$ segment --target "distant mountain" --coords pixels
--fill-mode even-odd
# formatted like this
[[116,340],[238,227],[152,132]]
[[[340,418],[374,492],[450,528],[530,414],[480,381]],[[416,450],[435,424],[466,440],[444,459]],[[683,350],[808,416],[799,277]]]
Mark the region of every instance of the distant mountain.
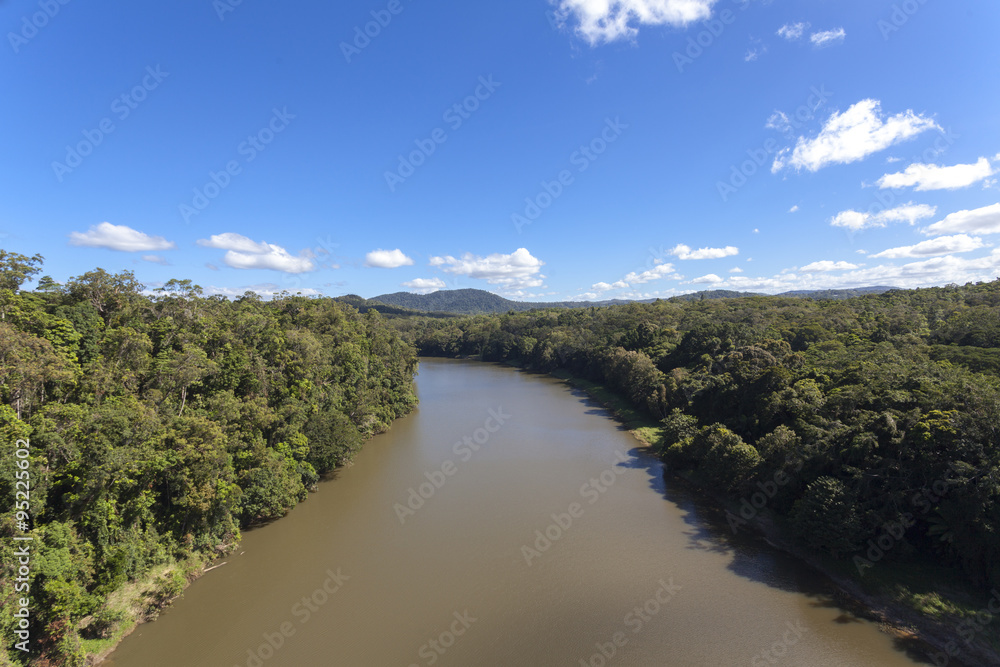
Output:
[[368,301],[417,311],[468,314],[482,314],[505,313],[511,311],[519,312],[547,308],[579,308],[595,306],[602,306],[629,303],[623,300],[611,300],[595,302],[522,302],[510,300],[492,293],[476,289],[460,289],[458,290],[444,290],[423,295],[404,292],[398,292],[374,297]]
[[668,301],[692,301],[716,299],[749,297],[760,296],[768,296],[762,293],[746,292],[741,292],[726,290],[712,290],[710,291],[703,291],[669,298]]
[[859,288],[841,289],[819,290],[802,290],[786,292],[776,296],[803,297],[817,299],[846,299],[864,295],[877,294],[881,294],[886,292],[901,289],[897,287],[883,286],[872,286]]
[[[626,300],[546,302],[523,302],[510,300],[487,291],[476,289],[439,290],[429,294],[417,294],[402,292],[381,295],[367,300],[355,295],[341,296],[339,300],[349,303],[363,312],[373,308],[384,314],[404,316],[418,313],[442,317],[455,314],[464,315],[505,313],[511,311],[520,312],[537,309],[552,308],[582,308],[623,304],[635,302]],[[882,286],[848,289],[826,290],[799,290],[776,295],[782,297],[825,299],[842,299],[871,294],[879,294],[898,288]],[[763,293],[711,290],[673,297],[669,301],[690,301],[714,299],[770,296]],[[639,303],[650,303],[657,299],[647,299]]]

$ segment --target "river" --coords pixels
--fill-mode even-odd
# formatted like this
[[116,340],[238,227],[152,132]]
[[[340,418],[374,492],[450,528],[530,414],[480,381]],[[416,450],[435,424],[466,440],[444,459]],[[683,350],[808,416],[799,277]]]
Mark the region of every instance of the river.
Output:
[[155,622],[138,627],[103,664],[112,667],[511,666],[536,667],[795,665],[818,667],[921,665],[890,637],[832,602],[829,585],[811,569],[750,537],[735,536],[696,498],[664,482],[661,464],[588,397],[556,380],[500,366],[463,361],[423,359],[417,379],[420,408],[368,443],[354,461],[283,519],[246,533],[239,550],[195,583]]

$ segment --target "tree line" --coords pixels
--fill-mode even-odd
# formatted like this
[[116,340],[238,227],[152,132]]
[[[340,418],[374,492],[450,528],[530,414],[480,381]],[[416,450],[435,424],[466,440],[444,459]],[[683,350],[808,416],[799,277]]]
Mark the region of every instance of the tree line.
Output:
[[[826,300],[759,296],[716,300],[674,301],[569,310],[546,310],[449,320],[407,319],[392,322],[426,356],[469,356],[490,361],[509,361],[540,371],[563,370],[613,389],[660,423],[657,450],[671,470],[728,497],[732,506],[750,510],[728,514],[740,527],[765,506],[803,545],[865,571],[877,562],[921,562],[954,567],[983,591],[1000,583],[1000,285],[999,281]],[[892,544],[872,557],[871,544]]]
[[[30,441],[30,536],[34,537],[30,580],[32,654],[6,657],[35,665],[82,665],[90,642],[108,637],[128,618],[107,603],[116,592],[167,564],[202,563],[235,547],[241,529],[282,516],[313,489],[322,475],[349,461],[368,438],[414,407],[415,350],[374,309],[364,314],[341,302],[282,294],[267,302],[250,292],[235,300],[206,296],[188,280],[173,280],[148,294],[130,271],[112,275],[99,268],[59,284],[43,275],[32,292],[20,289],[41,271],[43,259],[0,250],[0,497],[11,500],[0,509],[0,598],[0,635],[13,637],[16,559],[9,538],[19,533],[14,506],[16,441]],[[156,582],[151,605],[162,604],[184,586],[182,566]]]

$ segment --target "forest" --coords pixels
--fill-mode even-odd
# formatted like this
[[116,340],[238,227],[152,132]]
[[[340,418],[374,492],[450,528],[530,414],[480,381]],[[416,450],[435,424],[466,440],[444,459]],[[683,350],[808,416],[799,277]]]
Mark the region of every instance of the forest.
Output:
[[542,372],[560,372],[595,382],[622,396],[657,425],[654,446],[670,471],[727,500],[729,526],[740,531],[765,510],[810,552],[840,562],[862,579],[905,563],[954,569],[975,590],[983,592],[1000,585],[1000,285],[999,281],[862,295],[840,300],[758,296],[722,299],[675,300],[570,310],[545,310],[449,320],[401,319],[392,322],[425,356],[463,356],[515,364]]
[[[14,591],[17,566],[15,535],[30,536],[31,654],[5,648],[0,664],[79,665],[138,621],[154,616],[206,563],[231,551],[239,542],[242,529],[278,518],[306,497],[323,475],[350,461],[365,441],[415,406],[416,352],[372,309],[364,314],[335,300],[280,295],[266,302],[252,292],[234,300],[203,296],[201,287],[176,279],[149,293],[128,271],[113,275],[98,269],[59,284],[42,275],[34,291],[21,291],[25,283],[41,273],[43,257],[0,252],[0,496],[12,502],[0,510],[0,610],[0,633],[15,638],[17,600],[26,593]],[[30,481],[30,500],[15,512],[15,485],[26,476]],[[31,444],[27,470],[17,477],[17,441]]]
[[733,532],[744,530],[766,513],[807,550],[838,562],[862,578],[910,564],[954,570],[974,590],[986,592],[1000,583],[1000,281],[822,299],[780,295],[703,298],[461,316],[379,306],[358,298],[310,298],[281,294],[266,302],[250,291],[237,299],[209,296],[185,279],[149,291],[130,274],[94,270],[60,284],[42,274],[43,257],[0,252],[0,490],[6,499],[17,495],[19,442],[29,443],[30,502],[0,509],[1,631],[8,637],[18,628],[15,535],[31,536],[32,654],[0,653],[0,664],[83,665],[139,621],[154,617],[206,564],[238,546],[241,530],[282,516],[314,490],[321,477],[350,461],[364,441],[412,409],[418,355],[475,358],[588,380],[613,391],[656,426],[652,444],[668,470],[724,500]]

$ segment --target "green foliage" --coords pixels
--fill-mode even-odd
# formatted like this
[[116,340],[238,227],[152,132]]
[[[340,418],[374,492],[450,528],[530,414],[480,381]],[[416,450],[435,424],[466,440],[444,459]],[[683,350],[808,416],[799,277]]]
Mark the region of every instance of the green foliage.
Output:
[[658,449],[671,470],[690,472],[693,478],[737,501],[760,488],[777,487],[767,509],[794,522],[803,538],[816,548],[844,556],[911,514],[913,523],[890,558],[922,558],[961,569],[975,585],[1000,585],[1000,370],[1000,281],[907,291],[880,288],[802,298],[701,294],[687,299],[568,309],[542,309],[457,319],[409,318],[391,323],[424,354],[514,361],[534,370],[571,375],[606,386],[663,425]]
[[827,551],[836,556],[847,554],[857,549],[860,543],[860,528],[854,500],[842,482],[833,478],[825,476],[817,479],[808,485],[802,497],[795,503],[791,515],[793,528],[811,547]]
[[[266,303],[251,293],[236,301],[203,297],[200,287],[182,279],[169,281],[150,298],[129,271],[114,275],[99,269],[69,280],[65,286],[43,278],[36,293],[18,291],[40,269],[41,259],[0,252],[0,489],[8,501],[0,511],[0,534],[14,533],[15,442],[30,437],[31,513],[38,551],[33,562],[33,608],[37,609],[37,659],[60,665],[84,664],[79,629],[89,618],[88,637],[107,637],[120,618],[100,615],[108,598],[167,563],[194,557],[201,562],[235,547],[243,527],[283,515],[315,487],[320,475],[350,460],[363,441],[414,407],[415,351],[374,311],[365,315],[334,300],[283,296]],[[183,590],[185,575],[176,571],[157,583],[152,604],[156,609]],[[6,569],[0,577],[0,599],[11,599],[14,585]],[[0,631],[8,637],[14,620],[6,604],[0,612]],[[3,563],[15,562],[5,541],[0,548]]]

